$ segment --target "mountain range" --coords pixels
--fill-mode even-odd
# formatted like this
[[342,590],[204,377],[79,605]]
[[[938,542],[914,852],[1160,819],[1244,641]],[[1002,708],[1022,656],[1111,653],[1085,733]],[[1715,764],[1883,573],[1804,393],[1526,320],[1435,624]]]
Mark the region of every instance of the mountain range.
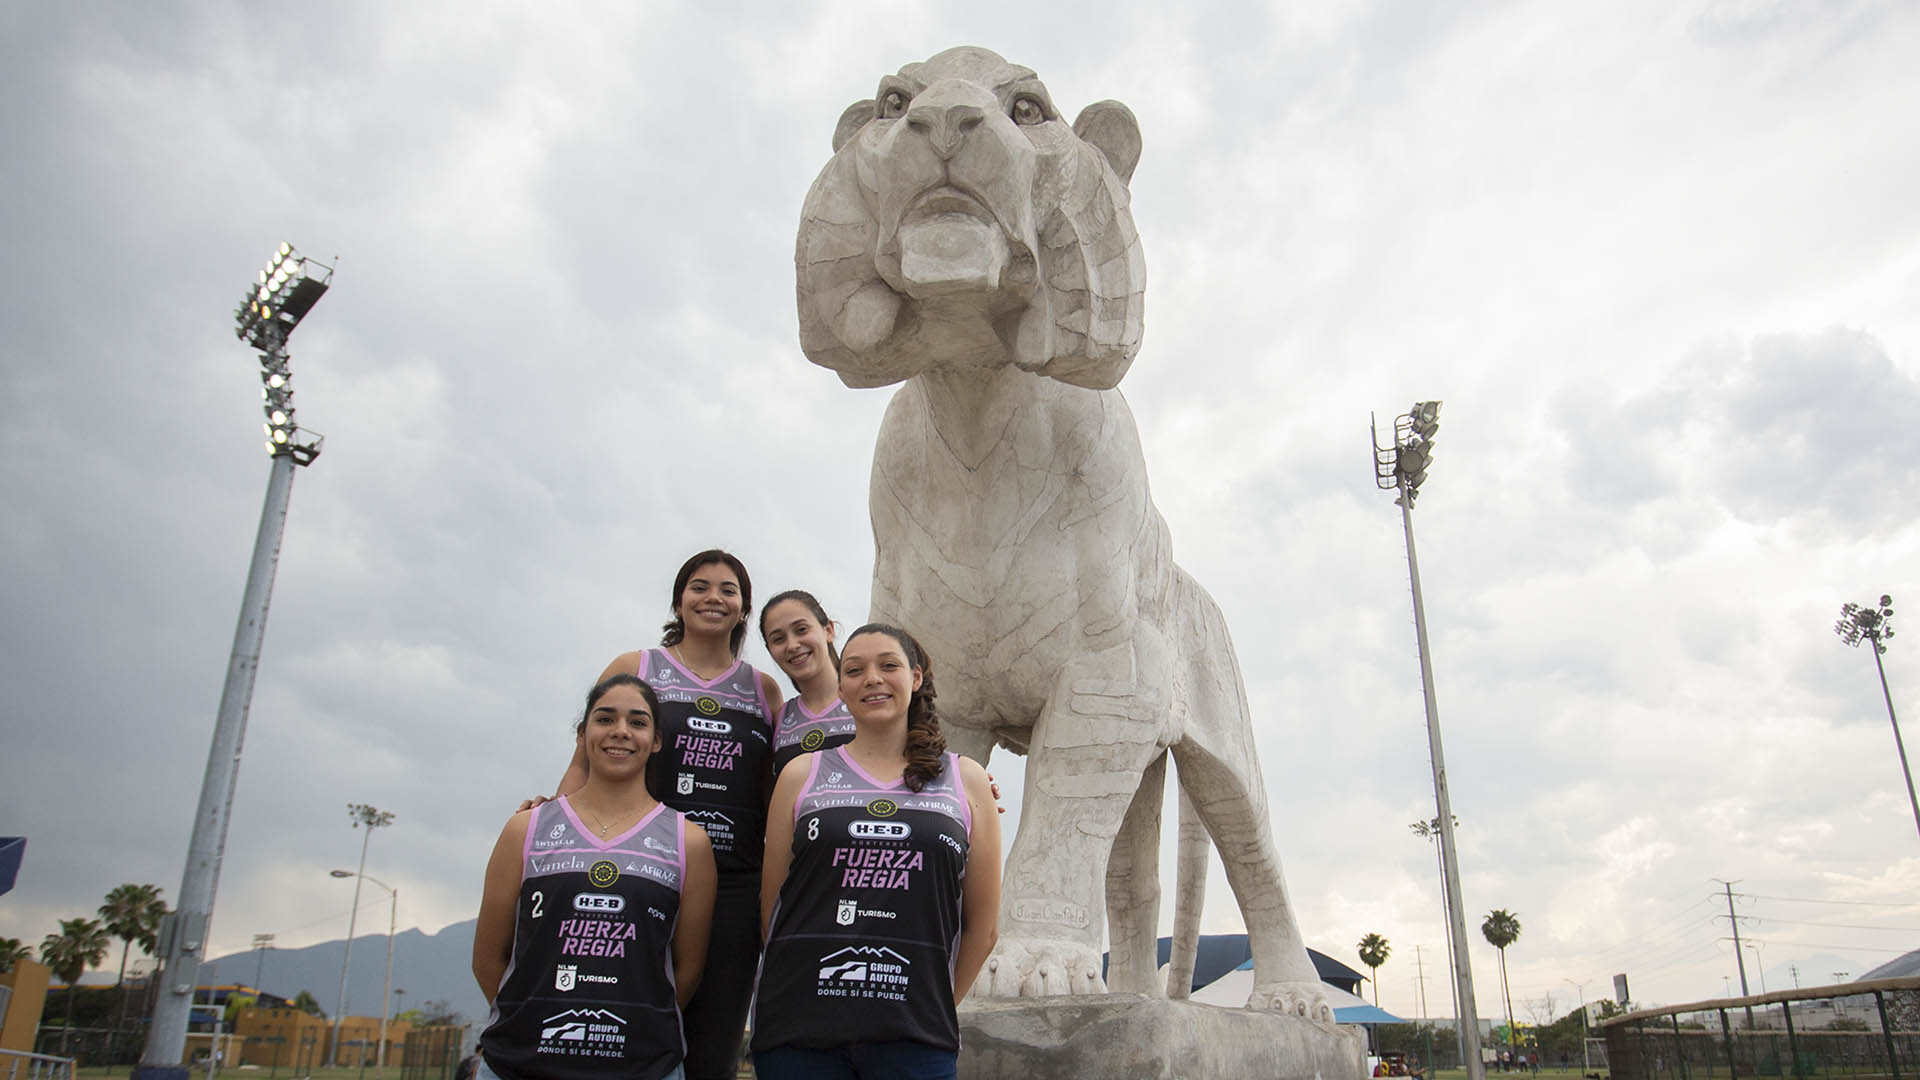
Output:
[[[448,925],[431,934],[414,928],[394,934],[392,984],[396,991],[394,1012],[423,1006],[426,1001],[443,1001],[473,1026],[483,1022],[489,1010],[471,972],[471,955],[476,919]],[[308,990],[330,1016],[335,1010],[347,945],[344,938],[297,949],[249,950],[211,959],[202,969],[200,985],[242,984],[291,999],[302,990]],[[354,938],[347,984],[346,1015],[379,1015],[385,971],[387,941],[385,934],[364,934]]]

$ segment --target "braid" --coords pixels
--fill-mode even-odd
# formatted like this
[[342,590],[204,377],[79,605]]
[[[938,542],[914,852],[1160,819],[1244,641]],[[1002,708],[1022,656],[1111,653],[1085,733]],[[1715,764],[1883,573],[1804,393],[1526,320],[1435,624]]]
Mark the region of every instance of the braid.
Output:
[[907,762],[903,775],[907,786],[915,792],[921,791],[927,783],[939,777],[946,767],[945,755],[947,743],[941,730],[934,700],[936,696],[930,665],[915,643],[914,647],[921,659],[922,680],[920,689],[911,695],[907,716],[906,750]]

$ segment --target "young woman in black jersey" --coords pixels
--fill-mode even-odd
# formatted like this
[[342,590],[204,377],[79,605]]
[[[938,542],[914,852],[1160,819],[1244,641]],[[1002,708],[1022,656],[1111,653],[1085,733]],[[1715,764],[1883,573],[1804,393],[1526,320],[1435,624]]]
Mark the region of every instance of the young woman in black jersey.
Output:
[[1000,834],[994,799],[980,764],[947,752],[935,711],[931,663],[910,633],[877,623],[853,631],[841,654],[839,691],[856,724],[851,742],[800,757],[781,770],[769,812],[761,894],[769,922],[752,1027],[755,1071],[764,1080],[896,1078],[939,1080],[955,1077],[959,1039],[956,1004],[970,989],[995,942],[1000,886]]
[[[740,559],[718,549],[699,552],[685,561],[675,577],[671,598],[672,620],[665,624],[661,648],[625,652],[610,663],[601,676],[637,675],[650,685],[659,699],[658,727],[663,745],[650,766],[662,801],[704,827],[712,843],[718,878],[712,931],[702,986],[684,1010],[688,1080],[731,1080],[736,1075],[755,970],[760,922],[760,864],[767,803],[772,785],[772,724],[782,700],[774,679],[738,658],[752,610],[751,580]],[[588,761],[578,750],[558,790],[569,791],[589,774]]]
[[799,755],[844,744],[853,737],[853,719],[839,696],[838,654],[835,648],[835,626],[813,594],[798,589],[785,591],[772,598],[761,612],[760,631],[769,654],[792,682],[797,695],[782,706],[774,726],[774,775],[778,775],[785,765]]
[[630,1080],[680,1080],[685,1047],[678,1010],[691,998],[705,963],[717,873],[705,831],[662,803],[647,789],[647,765],[662,746],[655,723],[659,703],[647,684],[634,675],[615,675],[592,688],[575,737],[588,767],[585,783],[569,794],[515,814],[503,829],[489,862],[474,940],[473,971],[492,1012],[481,1040],[476,1080],[596,1080],[614,1074]]

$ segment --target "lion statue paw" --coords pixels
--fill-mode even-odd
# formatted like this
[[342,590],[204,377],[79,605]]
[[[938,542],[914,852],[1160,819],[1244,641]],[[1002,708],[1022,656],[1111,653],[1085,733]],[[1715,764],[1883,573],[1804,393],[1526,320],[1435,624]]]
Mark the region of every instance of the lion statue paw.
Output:
[[1254,1010],[1275,1012],[1330,1023],[1334,1021],[1333,1011],[1324,994],[1322,984],[1286,983],[1259,984],[1252,992],[1247,1007]]
[[1076,943],[1048,941],[1010,941],[1003,939],[986,961],[980,984],[984,996],[1001,998],[1099,994],[1106,990],[1101,974],[1101,957],[1097,951]]

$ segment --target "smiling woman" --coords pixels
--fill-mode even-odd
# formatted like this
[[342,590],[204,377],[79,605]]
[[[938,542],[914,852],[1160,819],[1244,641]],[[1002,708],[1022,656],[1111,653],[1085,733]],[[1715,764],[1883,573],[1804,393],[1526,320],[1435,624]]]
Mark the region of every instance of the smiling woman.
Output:
[[770,913],[753,1025],[755,1073],[766,1080],[828,1076],[950,1078],[956,1074],[959,1031],[955,1004],[969,991],[995,941],[1000,889],[1000,834],[988,779],[978,763],[946,751],[935,708],[932,664],[911,633],[871,623],[850,634],[839,665],[839,692],[856,726],[851,742],[802,756],[783,769],[776,786],[766,836],[762,904]]
[[835,626],[813,594],[800,590],[789,590],[776,595],[762,613],[760,627],[767,650],[794,685],[797,696],[784,704],[773,727],[774,771],[775,776],[798,755],[844,744],[852,738],[855,724],[839,694],[838,654],[835,648]]
[[[634,674],[607,677],[590,691],[575,737],[590,768],[580,789],[514,815],[503,830],[490,859],[474,939],[473,972],[493,1011],[481,1041],[477,1080],[592,1080],[611,1068],[634,1080],[676,1080],[684,1075],[681,1012],[702,979],[713,909],[715,872],[711,846],[701,827],[661,804],[647,787],[647,764],[661,749],[655,693]],[[592,1038],[593,1013],[611,1005],[625,1016],[624,1038],[616,1043]],[[590,999],[595,1009],[573,1010]]]
[[[718,876],[712,936],[701,987],[684,1012],[689,1080],[731,1078],[736,1072],[757,960],[761,847],[771,786],[771,722],[782,700],[774,680],[738,658],[752,608],[752,582],[742,561],[725,551],[710,549],[686,559],[675,578],[661,648],[625,652],[606,666],[602,679],[623,675],[644,680],[659,699],[655,722],[662,749],[649,760],[648,773],[661,800],[703,827],[711,840]],[[570,791],[602,765],[582,738],[559,790]]]

